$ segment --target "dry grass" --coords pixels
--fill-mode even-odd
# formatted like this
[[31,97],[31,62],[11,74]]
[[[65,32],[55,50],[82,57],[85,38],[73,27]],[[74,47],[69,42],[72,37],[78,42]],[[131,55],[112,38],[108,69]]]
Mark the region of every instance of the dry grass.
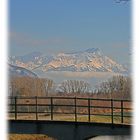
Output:
[[[99,116],[91,115],[90,120],[91,122],[106,123],[111,123],[111,116]],[[53,116],[53,120],[66,121],[75,121],[75,116],[73,115],[66,115],[58,114],[60,115],[55,115]],[[80,122],[88,122],[88,115],[77,115],[77,121]],[[23,120],[35,120],[35,115],[29,115],[31,116],[25,115],[26,116],[21,115],[23,116],[18,116],[18,119]],[[41,114],[43,115],[39,115],[38,118],[40,120],[51,120],[51,116],[46,115],[48,116]],[[131,123],[132,118],[124,117],[124,124],[131,124],[132,122]],[[121,122],[121,117],[114,116],[114,123],[120,124]],[[14,117],[9,117],[9,119],[14,119]],[[119,113],[115,113],[116,115]]]
[[47,135],[31,134],[9,134],[8,138],[10,139],[8,140],[56,140],[56,139],[48,137]]

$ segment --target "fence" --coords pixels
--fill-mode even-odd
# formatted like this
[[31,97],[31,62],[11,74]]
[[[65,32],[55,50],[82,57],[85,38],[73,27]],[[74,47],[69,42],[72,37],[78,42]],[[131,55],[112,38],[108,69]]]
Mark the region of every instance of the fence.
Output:
[[46,120],[50,120],[73,121],[77,122],[81,121],[92,122],[96,122],[111,123],[113,124],[118,123],[125,124],[129,124],[131,123],[132,113],[132,102],[129,100],[125,100],[105,99],[83,98],[69,97],[8,97],[8,115],[9,119],[13,119],[18,120],[25,119]]

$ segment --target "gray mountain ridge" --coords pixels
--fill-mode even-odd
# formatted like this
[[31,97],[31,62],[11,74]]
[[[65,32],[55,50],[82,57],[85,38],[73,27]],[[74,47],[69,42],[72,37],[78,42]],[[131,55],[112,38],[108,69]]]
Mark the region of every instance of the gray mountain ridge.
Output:
[[31,71],[21,67],[16,66],[9,64],[8,63],[9,75],[10,77],[15,76],[22,76],[35,77],[33,78],[38,77],[37,74],[36,74]]

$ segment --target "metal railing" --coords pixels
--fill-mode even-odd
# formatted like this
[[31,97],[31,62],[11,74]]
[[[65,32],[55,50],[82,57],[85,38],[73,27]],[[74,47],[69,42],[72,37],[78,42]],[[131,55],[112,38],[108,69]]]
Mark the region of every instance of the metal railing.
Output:
[[104,99],[84,98],[72,97],[8,97],[8,115],[9,119],[20,120],[28,119],[41,120],[50,120],[73,121],[77,122],[81,121],[92,122],[99,122],[117,124],[115,123],[127,124],[131,124],[132,112],[132,102],[129,100]]

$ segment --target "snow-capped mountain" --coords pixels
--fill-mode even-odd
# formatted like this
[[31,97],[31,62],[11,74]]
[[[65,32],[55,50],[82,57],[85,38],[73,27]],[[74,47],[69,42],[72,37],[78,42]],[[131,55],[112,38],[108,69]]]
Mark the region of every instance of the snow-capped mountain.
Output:
[[27,76],[32,77],[36,77],[38,76],[34,73],[24,68],[16,66],[10,64],[8,65],[9,71],[9,75],[12,76]]
[[18,66],[23,67],[30,70],[38,69],[44,72],[53,71],[64,71],[83,72],[89,71],[98,72],[110,72],[123,73],[127,71],[122,65],[113,60],[107,56],[104,55],[100,49],[96,48],[92,48],[84,51],[75,52],[71,53],[59,53],[56,55],[49,55],[51,56],[44,55],[40,53],[33,53],[23,56],[11,56],[10,59],[10,63],[15,65]]

